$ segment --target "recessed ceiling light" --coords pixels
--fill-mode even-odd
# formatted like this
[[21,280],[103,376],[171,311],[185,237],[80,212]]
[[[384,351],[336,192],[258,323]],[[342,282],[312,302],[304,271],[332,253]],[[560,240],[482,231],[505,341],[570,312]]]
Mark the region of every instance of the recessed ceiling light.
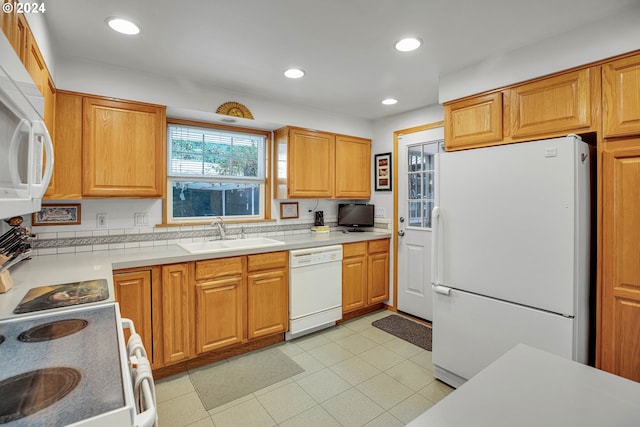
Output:
[[394,98],[388,98],[381,101],[381,103],[385,105],[393,105],[399,102],[398,101],[398,100]]
[[302,78],[306,74],[303,70],[295,68],[290,68],[292,69],[287,69],[284,73],[285,76],[292,79]]
[[136,35],[140,33],[140,27],[134,23],[128,20],[121,18],[113,17],[109,17],[106,21],[110,28],[120,33],[128,35]]
[[398,51],[407,52],[415,50],[421,46],[422,40],[418,38],[414,37],[406,38],[399,41],[395,44],[395,47]]

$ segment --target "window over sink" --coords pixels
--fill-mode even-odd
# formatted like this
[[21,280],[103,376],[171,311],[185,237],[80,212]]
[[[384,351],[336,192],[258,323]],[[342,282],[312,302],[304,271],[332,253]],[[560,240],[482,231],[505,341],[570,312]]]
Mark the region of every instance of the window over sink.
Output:
[[257,220],[266,218],[266,206],[269,202],[268,187],[268,171],[270,132],[252,129],[234,128],[203,123],[175,121],[170,120],[167,127],[167,223],[199,222],[209,218],[219,216],[225,219],[236,219]]

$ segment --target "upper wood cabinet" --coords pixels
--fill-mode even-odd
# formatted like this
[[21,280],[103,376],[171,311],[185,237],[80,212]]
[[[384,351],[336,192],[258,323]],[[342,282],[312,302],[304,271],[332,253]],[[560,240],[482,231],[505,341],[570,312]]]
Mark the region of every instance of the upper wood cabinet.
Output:
[[509,102],[511,134],[511,138],[521,138],[589,128],[592,124],[591,109],[591,79],[599,80],[599,77],[591,67],[577,71],[571,72],[521,85],[510,89]]
[[503,139],[503,107],[502,92],[495,93],[444,104],[445,118],[445,142],[448,150],[460,149],[490,145]]
[[630,57],[611,62],[603,65],[603,131],[605,137],[613,137],[640,134],[640,54]]
[[640,138],[606,142],[602,156],[602,234],[601,253],[602,263],[601,281],[599,293],[599,318],[598,355],[597,366],[602,369],[635,381],[640,381],[640,191]]
[[370,140],[292,127],[285,127],[275,131],[275,193],[277,199],[300,198],[328,198],[368,199],[370,195]]
[[366,199],[370,198],[371,192],[371,141],[367,139],[337,135],[335,142],[335,198],[358,199]]
[[101,98],[84,97],[83,105],[83,195],[93,197],[113,196],[118,197],[162,197],[165,183],[164,174],[164,162],[166,149],[165,134],[165,107],[134,102],[110,100]]

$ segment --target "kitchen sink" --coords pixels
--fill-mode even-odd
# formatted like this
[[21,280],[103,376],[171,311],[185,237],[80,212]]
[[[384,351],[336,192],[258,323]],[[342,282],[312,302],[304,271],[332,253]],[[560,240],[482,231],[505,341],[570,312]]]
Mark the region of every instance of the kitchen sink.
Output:
[[273,239],[261,237],[255,238],[228,240],[218,240],[201,242],[187,243],[179,243],[178,246],[193,254],[219,252],[258,248],[283,245],[286,243],[285,242]]

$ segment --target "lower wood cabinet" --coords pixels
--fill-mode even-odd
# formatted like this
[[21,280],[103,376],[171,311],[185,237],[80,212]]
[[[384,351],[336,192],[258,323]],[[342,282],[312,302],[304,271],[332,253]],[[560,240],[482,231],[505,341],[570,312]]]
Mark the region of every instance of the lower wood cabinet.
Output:
[[[152,335],[153,331],[151,307],[152,307],[152,269],[144,269],[146,270],[114,272],[113,279],[114,279],[115,299],[119,303],[121,316],[133,320],[137,332],[140,335],[147,354],[153,363],[153,358]],[[128,330],[125,330],[125,340],[128,340],[129,336]]]
[[163,363],[168,364],[188,359],[193,352],[191,325],[192,292],[189,277],[189,263],[162,265],[162,319]]
[[343,245],[343,314],[351,312],[372,305],[380,303],[389,299],[389,239],[380,239],[366,242],[356,242]]
[[284,332],[288,329],[288,251],[281,251],[272,253],[253,255],[248,256],[248,286],[247,303],[248,307],[247,314],[248,338],[251,339]]
[[241,343],[246,340],[245,323],[246,280],[244,276],[245,257],[234,257],[216,260],[199,261],[195,263],[195,290],[196,296],[195,319],[196,350],[198,354],[235,344]]

